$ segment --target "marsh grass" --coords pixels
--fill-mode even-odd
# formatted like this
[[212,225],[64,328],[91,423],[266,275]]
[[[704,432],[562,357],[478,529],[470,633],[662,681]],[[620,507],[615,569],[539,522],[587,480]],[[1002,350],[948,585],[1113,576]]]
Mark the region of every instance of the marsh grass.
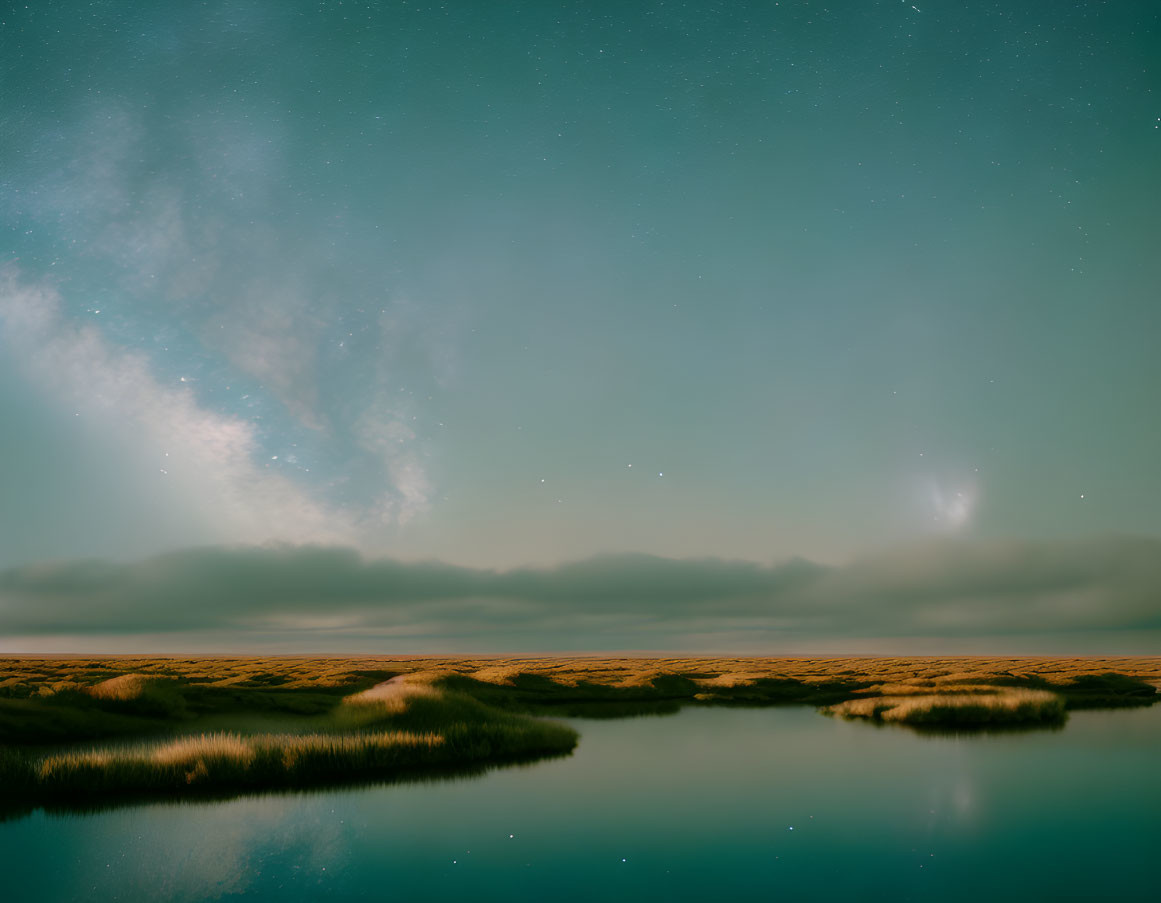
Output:
[[823,708],[823,713],[851,719],[859,719],[916,726],[953,726],[957,727],[1006,725],[1061,724],[1067,719],[1065,700],[1057,694],[1040,690],[972,686],[965,692],[911,693],[854,699]]
[[13,796],[0,793],[0,823],[23,818],[38,810],[50,814],[88,815],[114,811],[127,807],[176,807],[199,806],[218,801],[227,801],[244,797],[250,798],[316,795],[339,789],[346,790],[404,785],[431,785],[472,780],[499,768],[510,769],[534,768],[540,762],[569,756],[569,751],[539,755],[440,765],[425,763],[416,766],[360,775],[345,773],[306,782],[237,788],[192,785],[173,792],[141,792],[125,791],[97,794],[83,792],[33,796],[28,794]]
[[1067,708],[1149,705],[1157,701],[1156,685],[1161,683],[1161,658],[1039,659],[973,658],[765,658],[573,658],[419,659],[271,657],[244,659],[0,659],[0,744],[56,744],[97,739],[227,729],[243,733],[262,731],[356,730],[402,712],[411,698],[454,691],[499,710],[534,715],[613,717],[671,713],[688,704],[757,706],[795,704],[830,706],[865,696],[927,695],[980,686],[1043,690],[1063,696]]
[[28,778],[32,787],[45,794],[172,791],[202,787],[237,789],[316,781],[351,772],[368,774],[440,759],[437,748],[445,741],[440,735],[420,735],[399,731],[381,731],[356,734],[261,735],[248,737],[230,734],[199,735],[156,744],[56,753],[30,763]]
[[[585,686],[607,690],[652,691],[655,679],[673,675],[699,683],[705,691],[753,688],[763,681],[803,684],[877,684],[962,682],[993,685],[1005,682],[1026,686],[1039,681],[1048,689],[1116,676],[1136,684],[1132,692],[1151,694],[1161,679],[1161,657],[1014,658],[1010,657],[599,657],[595,656],[517,657],[363,657],[272,656],[236,657],[0,658],[0,698],[18,699],[65,694],[127,674],[169,678],[180,685],[191,710],[238,708],[327,711],[341,698],[400,675],[461,675],[495,687],[527,688],[529,679],[547,679],[545,686]],[[1109,696],[1125,697],[1119,688],[1107,687]]]
[[24,754],[0,747],[0,782],[9,795],[43,798],[84,795],[226,792],[389,777],[411,770],[450,769],[564,754],[574,749],[578,734],[567,726],[494,709],[466,695],[436,689],[423,680],[347,696],[335,709],[322,731],[245,734],[224,732],[181,736],[163,741]]
[[84,692],[97,699],[124,701],[135,699],[140,697],[150,683],[157,680],[156,676],[134,673],[128,673],[104,680],[85,688]]
[[[536,716],[624,717],[677,712],[684,705],[815,705],[828,713],[886,724],[969,730],[1063,724],[1067,709],[1154,704],[1161,679],[1161,658],[1027,659],[997,658],[575,658],[218,658],[0,659],[0,793],[76,801],[87,794],[210,793],[235,789],[294,788],[314,783],[389,779],[426,769],[459,769],[568,753],[578,741],[573,729]],[[58,748],[87,741],[105,744],[88,750]],[[144,738],[167,735],[148,745]]]

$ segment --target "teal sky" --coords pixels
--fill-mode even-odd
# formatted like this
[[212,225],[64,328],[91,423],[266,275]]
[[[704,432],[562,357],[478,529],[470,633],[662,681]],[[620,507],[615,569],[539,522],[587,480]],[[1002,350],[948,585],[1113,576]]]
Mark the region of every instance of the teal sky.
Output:
[[843,564],[927,540],[1058,542],[1112,534],[1161,535],[1161,354],[1161,204],[1161,9],[1152,0],[998,3],[878,0],[665,3],[38,3],[2,12],[0,50],[0,568],[88,556],[125,562],[188,547],[284,542],[352,546],[367,555],[499,569],[622,553]]

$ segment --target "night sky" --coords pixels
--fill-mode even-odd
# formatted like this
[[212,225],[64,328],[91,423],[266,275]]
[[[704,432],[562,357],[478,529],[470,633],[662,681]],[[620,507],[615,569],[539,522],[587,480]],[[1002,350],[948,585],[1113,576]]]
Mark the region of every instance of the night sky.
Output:
[[[37,2],[0,12],[0,616],[19,637],[0,648],[589,648],[728,648],[855,647],[1001,637],[1014,648],[1161,650],[1161,353],[1161,6],[1152,0],[664,2],[269,2]],[[198,624],[180,584],[231,597],[233,608]],[[858,617],[816,618],[830,604],[858,608]]]

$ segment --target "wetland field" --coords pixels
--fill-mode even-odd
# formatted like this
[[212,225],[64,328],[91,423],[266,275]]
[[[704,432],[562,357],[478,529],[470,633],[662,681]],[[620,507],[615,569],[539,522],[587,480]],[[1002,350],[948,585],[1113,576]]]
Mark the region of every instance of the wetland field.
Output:
[[585,731],[560,720],[673,714],[686,707],[809,706],[830,717],[929,731],[977,732],[1062,727],[1076,709],[1148,707],[1160,698],[1161,660],[1150,658],[1029,659],[1013,658],[485,658],[74,658],[7,658],[0,669],[0,772],[5,807],[66,806],[146,796],[189,797],[403,778],[570,754]]
[[1161,779],[1154,764],[1161,741],[1158,658],[1021,659],[1007,658],[78,658],[5,658],[0,700],[0,845],[8,857],[7,900],[43,903],[97,899],[220,900],[541,900],[698,900],[770,896],[814,900],[1145,899],[1153,886],[1151,854],[1161,840]]

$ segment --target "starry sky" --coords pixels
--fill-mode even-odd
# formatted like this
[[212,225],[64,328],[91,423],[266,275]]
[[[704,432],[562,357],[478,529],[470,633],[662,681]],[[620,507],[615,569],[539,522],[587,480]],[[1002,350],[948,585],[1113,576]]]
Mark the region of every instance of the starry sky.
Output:
[[[1024,606],[1081,645],[1161,649],[1160,573],[1151,566],[1161,528],[1161,354],[1161,204],[1161,10],[1153,0],[661,2],[61,2],[0,11],[0,614],[48,648],[85,645],[68,631],[101,636],[99,648],[219,647],[241,622],[186,623],[174,581],[243,573],[264,600],[248,613],[286,648],[346,648],[371,625],[406,645],[466,648],[486,628],[494,648],[655,647],[738,645],[741,635],[854,645],[882,636],[1034,635],[1035,619],[965,615]],[[286,577],[328,551],[337,598],[287,601]],[[883,619],[813,619],[823,586],[835,606],[882,606]],[[108,586],[151,586],[161,587],[123,604],[106,599]],[[676,608],[647,587],[683,587],[699,587]],[[955,600],[920,615],[901,595]],[[390,596],[392,619],[365,615]]]

